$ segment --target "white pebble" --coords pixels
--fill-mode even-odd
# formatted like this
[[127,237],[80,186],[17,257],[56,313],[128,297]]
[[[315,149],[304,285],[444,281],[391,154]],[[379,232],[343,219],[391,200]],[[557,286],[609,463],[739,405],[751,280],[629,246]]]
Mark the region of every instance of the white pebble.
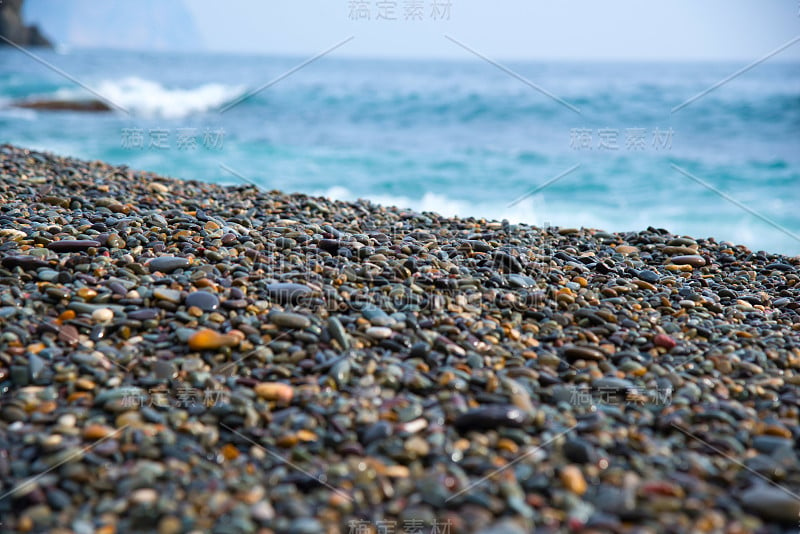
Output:
[[95,310],[92,314],[92,318],[97,322],[101,323],[105,323],[109,322],[113,319],[114,315],[113,311],[108,308],[101,308]]
[[366,335],[374,339],[386,339],[392,336],[393,333],[391,329],[386,327],[371,327],[366,330]]

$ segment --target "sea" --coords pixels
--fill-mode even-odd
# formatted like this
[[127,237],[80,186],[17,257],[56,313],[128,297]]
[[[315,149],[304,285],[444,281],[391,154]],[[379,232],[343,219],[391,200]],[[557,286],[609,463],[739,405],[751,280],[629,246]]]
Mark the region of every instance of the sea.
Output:
[[[800,63],[785,63],[776,57],[747,69],[741,63],[663,63],[495,62],[466,54],[462,60],[399,60],[342,58],[335,53],[318,59],[205,53],[168,53],[92,50],[35,50],[31,56],[8,46],[0,50],[0,142],[81,158],[111,162],[176,177],[229,184],[255,183],[260,187],[347,200],[359,199],[450,216],[474,217],[546,226],[595,228],[610,231],[637,231],[652,227],[698,238],[710,237],[768,253],[800,254]],[[107,113],[53,112],[16,108],[15,102],[46,99],[77,100],[104,98],[114,110]]]

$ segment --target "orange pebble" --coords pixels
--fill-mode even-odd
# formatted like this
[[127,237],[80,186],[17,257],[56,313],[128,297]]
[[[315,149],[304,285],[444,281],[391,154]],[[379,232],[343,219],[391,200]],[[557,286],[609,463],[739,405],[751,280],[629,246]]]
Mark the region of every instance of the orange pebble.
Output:
[[35,343],[33,344],[32,344],[27,347],[27,351],[36,354],[43,350],[44,350],[45,346],[43,343]]
[[203,329],[198,331],[189,338],[188,342],[190,349],[197,351],[208,350],[215,350],[224,347],[236,346],[240,340],[239,336],[225,335],[210,329]]
[[221,451],[224,458],[229,461],[234,460],[239,457],[239,450],[232,444],[228,443],[222,447]]
[[313,442],[317,440],[317,436],[314,432],[304,429],[300,429],[296,434],[299,440],[305,442]]
[[267,382],[256,385],[254,389],[257,395],[267,400],[278,401],[284,403],[288,403],[292,400],[294,392],[293,388],[289,385],[277,382]]
[[92,396],[89,393],[81,391],[82,392],[74,392],[70,394],[67,398],[67,402],[71,403],[79,400],[86,399],[92,400]]
[[110,436],[114,431],[114,429],[110,427],[105,425],[95,424],[90,424],[84,429],[83,433],[84,439],[90,439],[95,440],[104,438]]
[[90,300],[97,296],[97,291],[87,287],[83,287],[77,290],[77,295],[86,300]]
[[296,435],[291,434],[289,435],[285,435],[280,437],[276,439],[276,444],[281,447],[288,448],[296,446],[300,442]]
[[576,465],[567,465],[561,471],[560,478],[565,488],[578,495],[582,495],[587,491],[588,487],[582,472]]

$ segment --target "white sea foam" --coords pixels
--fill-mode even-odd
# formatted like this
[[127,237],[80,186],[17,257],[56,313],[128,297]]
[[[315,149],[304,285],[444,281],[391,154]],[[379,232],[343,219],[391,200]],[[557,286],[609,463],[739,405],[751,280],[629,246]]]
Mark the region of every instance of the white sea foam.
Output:
[[[380,195],[368,195],[368,199],[377,204],[411,209],[418,212],[429,211],[445,216],[476,217],[492,220],[507,220],[512,223],[524,223],[541,226],[546,224],[563,225],[570,219],[570,226],[582,226],[601,229],[609,220],[598,216],[590,210],[570,210],[560,214],[558,208],[546,206],[541,196],[535,196],[524,199],[513,205],[450,198],[442,194],[427,191],[420,199],[404,196]],[[338,185],[318,194],[336,200],[354,200],[359,196]]]
[[357,195],[343,186],[335,186],[315,194],[335,200],[352,201],[363,197],[377,204],[409,209],[419,212],[429,211],[445,216],[474,217],[489,220],[507,220],[513,224],[524,223],[538,226],[551,225],[559,227],[582,227],[615,232],[640,231],[650,226],[666,229],[678,235],[689,235],[698,238],[714,237],[718,241],[726,241],[747,246],[755,250],[786,250],[786,235],[758,220],[742,220],[722,228],[710,221],[689,221],[680,213],[672,213],[669,209],[659,212],[657,207],[650,211],[638,211],[634,213],[625,210],[610,212],[594,207],[546,203],[542,194],[524,199],[513,206],[484,202],[449,198],[442,194],[427,192],[420,198],[386,195]]
[[[157,82],[137,77],[127,77],[119,80],[105,80],[91,88],[98,94],[103,96],[106,100],[138,116],[169,118],[181,118],[215,109],[232,100],[244,92],[245,87],[213,83],[205,84],[190,88],[169,88]],[[94,96],[84,90],[72,89],[59,89],[52,98],[63,100],[84,100]]]

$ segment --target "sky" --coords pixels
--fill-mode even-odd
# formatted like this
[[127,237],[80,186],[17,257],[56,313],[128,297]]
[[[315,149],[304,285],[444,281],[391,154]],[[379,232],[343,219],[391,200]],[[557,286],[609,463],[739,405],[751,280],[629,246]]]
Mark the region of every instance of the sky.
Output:
[[[446,34],[476,50],[497,59],[612,60],[755,60],[800,35],[800,2],[795,0],[672,0],[665,2],[634,0],[442,0],[398,1],[302,0],[257,2],[244,0],[191,0],[187,3],[206,46],[209,50],[297,55],[314,55],[352,35],[356,38],[336,51],[336,55],[351,56],[436,58],[464,58],[468,52],[444,38]],[[406,12],[414,2],[423,6],[423,21],[405,20]],[[780,60],[800,60],[800,42],[780,53]],[[444,6],[440,6],[440,20],[432,20],[435,4],[450,4],[449,21]],[[377,21],[380,3],[395,7],[393,21],[389,10]],[[368,13],[371,19],[350,20]],[[353,9],[360,4],[369,9]]]
[[[446,35],[496,60],[679,61],[756,61],[800,35],[800,0],[547,0],[225,0],[49,0],[28,0],[25,7],[31,22],[39,22],[46,33],[68,47],[103,47],[145,49],[182,49],[312,57],[353,36],[346,44],[335,50],[335,56],[467,59],[472,53],[447,39]],[[777,54],[775,59],[800,61],[800,41]]]

